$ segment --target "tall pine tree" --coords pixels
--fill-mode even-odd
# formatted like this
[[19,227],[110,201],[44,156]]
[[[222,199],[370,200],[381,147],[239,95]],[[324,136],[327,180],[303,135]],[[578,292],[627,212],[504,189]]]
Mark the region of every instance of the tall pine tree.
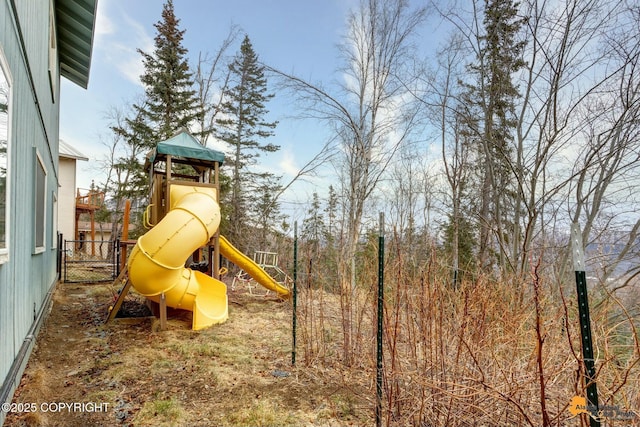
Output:
[[252,235],[253,239],[248,243],[252,243],[253,247],[265,250],[273,251],[277,249],[274,245],[274,231],[280,226],[285,223],[285,216],[280,213],[280,204],[276,196],[281,191],[280,178],[272,173],[264,173],[259,175],[256,184],[249,189],[252,196],[252,201],[249,205],[249,210],[248,212],[251,216],[251,223],[258,228]]
[[467,92],[464,98],[465,107],[459,120],[466,126],[467,141],[473,141],[475,154],[477,179],[476,185],[477,197],[476,215],[479,220],[478,262],[480,267],[491,270],[497,259],[499,267],[504,268],[506,264],[504,250],[508,245],[509,236],[519,232],[510,212],[515,192],[512,174],[514,159],[512,144],[516,123],[514,112],[515,100],[520,96],[513,80],[513,75],[526,65],[522,58],[524,44],[516,39],[524,21],[517,16],[518,4],[510,0],[485,0],[483,24],[485,33],[480,37],[476,60],[468,69],[475,78],[475,83],[466,85]]
[[273,135],[277,122],[268,122],[263,119],[268,112],[265,104],[275,95],[267,93],[267,83],[264,72],[264,67],[259,64],[258,58],[248,36],[245,36],[239,52],[229,66],[233,83],[229,85],[229,89],[225,92],[220,114],[222,118],[217,120],[217,136],[230,146],[230,152],[225,161],[225,167],[230,168],[231,188],[226,200],[229,205],[229,216],[228,229],[224,230],[236,243],[242,249],[246,241],[243,234],[247,231],[248,219],[248,201],[249,189],[258,187],[259,175],[251,172],[250,167],[255,165],[261,153],[278,151],[279,146],[261,141]]
[[154,25],[157,31],[155,38],[155,47],[153,53],[146,53],[139,49],[144,67],[144,72],[140,78],[145,91],[140,101],[134,103],[128,116],[116,122],[110,129],[127,144],[126,154],[114,160],[113,167],[119,177],[127,177],[122,181],[118,180],[118,184],[109,196],[115,200],[124,198],[137,199],[144,199],[148,192],[148,179],[142,168],[144,154],[159,142],[169,138],[182,128],[188,129],[190,125],[202,110],[193,87],[192,75],[186,57],[188,50],[181,44],[185,31],[179,29],[179,19],[176,18],[172,0],[167,0],[163,7],[161,19]]
[[202,112],[202,108],[193,88],[193,78],[186,58],[188,51],[182,44],[185,31],[179,28],[180,21],[174,14],[173,0],[167,0],[163,7],[161,20],[154,24],[157,31],[154,41],[154,50],[151,54],[138,49],[143,58],[144,74],[140,77],[145,89],[145,96],[144,103],[134,105],[134,109],[141,116],[135,125],[144,127],[140,131],[146,135],[147,145],[152,148],[159,141],[169,138],[182,128],[187,129]]

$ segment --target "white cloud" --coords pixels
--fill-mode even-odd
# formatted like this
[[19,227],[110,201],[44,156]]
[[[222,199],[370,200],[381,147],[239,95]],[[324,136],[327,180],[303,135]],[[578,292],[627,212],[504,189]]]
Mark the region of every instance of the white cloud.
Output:
[[96,45],[98,45],[102,42],[104,37],[114,32],[114,23],[110,18],[106,10],[106,6],[105,5],[109,3],[101,0],[98,4],[98,8],[96,18],[95,29]]
[[278,164],[283,173],[287,175],[294,176],[298,173],[300,168],[296,165],[296,161],[295,156],[289,149],[282,150],[282,156]]
[[140,76],[144,73],[144,68],[141,55],[137,51],[138,48],[146,52],[152,52],[154,46],[153,39],[147,32],[144,25],[133,19],[126,13],[126,12],[121,11],[123,25],[117,31],[117,41],[112,41],[111,47],[113,51],[116,68],[126,79],[135,84],[140,85]]
[[107,7],[115,3],[102,0],[99,5],[96,27],[96,44],[105,60],[109,65],[115,68],[120,75],[133,84],[140,85],[140,76],[144,70],[141,56],[137,51],[138,47],[146,52],[152,52],[154,47],[153,38],[148,32],[144,25],[132,18],[130,14],[122,6],[116,9]]
[[122,76],[132,83],[139,85],[141,85],[140,78],[144,71],[144,66],[143,66],[140,54],[135,50],[131,50],[125,46],[112,45],[115,50],[120,50],[115,66]]
[[122,14],[126,28],[121,34],[123,36],[123,41],[132,46],[133,51],[134,49],[139,48],[146,52],[151,52],[154,47],[154,41],[152,36],[147,31],[144,25],[130,17],[126,12],[122,12]]

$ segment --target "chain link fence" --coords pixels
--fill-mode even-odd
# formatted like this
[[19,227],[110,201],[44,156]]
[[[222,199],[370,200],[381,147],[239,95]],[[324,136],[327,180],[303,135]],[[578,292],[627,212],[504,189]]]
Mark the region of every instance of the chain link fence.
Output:
[[82,283],[105,282],[112,281],[118,276],[119,256],[119,241],[113,241],[69,240],[64,240],[61,257],[61,261],[63,272],[62,278],[64,283]]

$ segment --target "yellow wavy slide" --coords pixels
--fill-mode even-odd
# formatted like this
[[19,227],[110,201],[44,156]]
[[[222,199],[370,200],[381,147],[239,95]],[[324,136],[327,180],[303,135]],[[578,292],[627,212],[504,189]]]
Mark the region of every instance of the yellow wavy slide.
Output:
[[220,251],[222,255],[234,264],[242,269],[252,277],[257,282],[264,287],[275,292],[280,296],[284,298],[288,297],[290,293],[288,289],[277,282],[269,275],[256,263],[251,259],[232,245],[224,236],[219,235]]
[[184,267],[185,262],[194,251],[206,244],[217,230],[220,222],[220,211],[214,188],[183,185],[170,185],[170,209],[163,219],[144,235],[139,238],[128,260],[129,279],[134,287],[139,293],[158,303],[163,292],[168,306],[193,311],[192,329],[196,330],[205,328],[217,323],[223,323],[228,317],[228,305],[226,287],[224,283],[201,272]]

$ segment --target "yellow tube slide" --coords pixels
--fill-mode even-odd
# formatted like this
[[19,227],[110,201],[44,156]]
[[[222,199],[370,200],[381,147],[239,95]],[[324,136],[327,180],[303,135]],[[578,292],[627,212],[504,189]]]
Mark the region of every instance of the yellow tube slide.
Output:
[[139,293],[158,303],[163,292],[168,306],[193,311],[192,329],[196,330],[205,328],[217,323],[223,323],[228,317],[228,304],[225,284],[203,273],[184,267],[185,262],[194,251],[207,243],[218,228],[220,221],[220,212],[215,188],[184,185],[170,185],[170,210],[162,220],[149,231],[139,238],[128,260],[129,278],[133,286]]
[[224,236],[219,235],[220,251],[222,255],[234,264],[241,268],[250,275],[253,279],[264,287],[277,293],[283,298],[287,298],[291,292],[288,289],[277,282],[269,275],[256,263],[232,245]]

